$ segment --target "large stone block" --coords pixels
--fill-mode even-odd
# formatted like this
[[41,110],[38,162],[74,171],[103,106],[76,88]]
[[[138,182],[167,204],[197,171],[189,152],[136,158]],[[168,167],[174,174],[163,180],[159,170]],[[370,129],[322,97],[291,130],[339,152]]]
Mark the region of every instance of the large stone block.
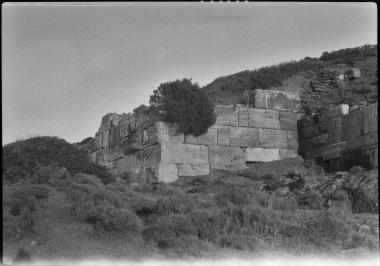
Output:
[[249,121],[248,108],[246,107],[241,107],[239,108],[238,109],[238,126],[241,127],[248,127],[249,125]]
[[261,109],[255,109],[251,108],[248,110],[249,116],[249,127],[259,128],[280,129],[280,127],[279,112],[277,111]]
[[246,167],[245,163],[246,159],[245,150],[239,147],[223,146],[209,146],[209,161],[211,169],[237,170],[244,169]]
[[297,151],[296,153],[294,150],[284,149],[279,149],[280,158],[282,159],[293,158],[298,157]]
[[259,138],[258,129],[256,128],[233,127],[232,127],[230,129],[230,136],[229,143],[231,146],[246,147],[259,147]]
[[179,133],[178,130],[175,125],[161,121],[155,122],[155,126],[157,134],[157,138],[158,142],[163,142],[180,143],[184,143],[184,135],[183,133]]
[[280,157],[279,149],[274,149],[254,148],[247,148],[246,153],[246,161],[251,162],[266,162],[271,161],[278,160],[282,159]]
[[378,125],[378,104],[376,103],[365,107],[362,111],[363,113],[363,118],[364,126],[363,128],[364,132],[362,133],[366,134],[371,133],[377,131]]
[[300,109],[301,101],[299,95],[289,92],[278,91],[272,90],[266,90],[256,89],[253,94],[254,98],[254,106],[255,108],[275,110],[282,111],[287,111],[296,112]]
[[342,135],[343,133],[342,139],[345,140],[361,136],[363,133],[363,114],[364,113],[359,110],[348,114],[344,116],[343,115],[342,128]]
[[378,144],[378,133],[377,131],[366,135],[354,138],[347,140],[347,150],[363,148],[363,147],[370,146],[377,144]]
[[345,151],[347,146],[347,142],[346,141],[342,141],[337,143],[329,145],[328,145],[315,149],[306,150],[304,154],[306,159],[310,159],[315,158],[324,154],[339,152],[341,152]]
[[163,163],[161,162],[158,169],[158,181],[168,183],[176,181],[178,178],[178,169],[176,165],[177,164],[167,163]]
[[298,151],[299,146],[298,141],[298,135],[297,131],[287,131],[287,149],[293,150],[294,151]]
[[216,126],[211,126],[213,127],[208,128],[207,132],[201,135],[196,137],[192,135],[186,135],[185,138],[185,143],[191,144],[206,145],[216,145],[217,143],[217,130]]
[[328,139],[329,135],[326,133],[318,136],[316,136],[312,138],[311,147],[313,148],[317,148],[323,146],[328,145]]
[[280,111],[279,114],[279,118],[280,128],[286,130],[293,130],[293,131],[297,130],[297,113],[295,112],[288,112]]
[[259,131],[260,147],[265,148],[287,148],[287,131],[283,130],[265,129],[259,129]]
[[210,169],[209,164],[177,164],[178,170],[178,176],[192,176],[203,175],[207,175],[210,173]]
[[230,145],[229,138],[230,140],[231,128],[228,126],[216,126],[217,128],[217,144],[220,145]]
[[161,163],[179,163],[202,164],[208,164],[208,147],[204,145],[198,145],[181,143],[177,143],[163,142],[161,145]]
[[328,143],[330,144],[338,142],[342,140],[342,126],[343,116],[338,116],[338,117],[328,120]]
[[214,109],[217,117],[217,119],[215,123],[217,125],[234,126],[238,126],[238,108],[234,106],[231,105],[227,106],[220,105],[216,105]]

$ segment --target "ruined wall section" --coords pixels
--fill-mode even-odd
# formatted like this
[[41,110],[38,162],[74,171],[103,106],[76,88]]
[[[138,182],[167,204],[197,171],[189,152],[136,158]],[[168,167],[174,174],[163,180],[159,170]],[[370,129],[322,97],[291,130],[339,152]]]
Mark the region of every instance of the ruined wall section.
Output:
[[350,112],[347,105],[340,105],[329,111],[322,113],[319,117],[305,118],[299,121],[299,130],[300,152],[306,159],[314,159],[328,171],[336,171],[347,170],[356,165],[372,169],[378,167],[378,118],[377,114],[378,106],[378,102]]

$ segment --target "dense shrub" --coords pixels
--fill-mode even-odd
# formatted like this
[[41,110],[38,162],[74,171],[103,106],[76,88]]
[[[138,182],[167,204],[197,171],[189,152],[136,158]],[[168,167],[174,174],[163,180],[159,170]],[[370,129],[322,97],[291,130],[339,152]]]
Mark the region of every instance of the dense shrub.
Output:
[[198,84],[194,84],[188,79],[184,79],[182,80],[178,80],[161,84],[151,97],[149,102],[153,105],[157,105],[158,110],[163,111],[166,113],[165,121],[172,123],[177,123],[179,132],[184,132],[185,134],[200,135],[206,132],[208,128],[214,124],[216,120],[216,117],[213,106],[207,97],[204,91],[199,88]]
[[31,183],[40,184],[44,184],[48,183],[49,179],[56,180],[68,180],[71,176],[70,172],[65,168],[64,167],[60,167],[56,165],[46,165],[48,166],[41,165],[37,165],[33,170],[33,175],[30,181]]
[[73,180],[78,183],[81,184],[85,184],[97,186],[103,186],[103,184],[100,179],[93,175],[91,175],[80,173],[78,173],[73,176]]
[[54,165],[54,167],[64,167],[72,174],[80,172],[88,174],[92,174],[100,178],[104,183],[108,183],[114,180],[111,174],[103,167],[90,162],[85,152],[80,150],[74,145],[68,143],[64,140],[56,137],[49,137],[36,137],[14,142],[3,147],[3,177],[6,181],[11,183],[31,179],[33,174],[33,170],[37,167],[38,177],[41,173],[41,181],[44,180],[45,175],[44,171],[50,169],[38,170],[39,166],[49,167],[49,165]]

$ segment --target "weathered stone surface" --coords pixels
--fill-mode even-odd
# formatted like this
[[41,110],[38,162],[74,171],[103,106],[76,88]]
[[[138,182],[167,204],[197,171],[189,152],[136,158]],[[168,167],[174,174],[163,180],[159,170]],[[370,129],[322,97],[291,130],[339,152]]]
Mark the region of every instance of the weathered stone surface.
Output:
[[294,150],[286,149],[279,149],[279,154],[281,159],[293,158],[298,157],[298,155]]
[[157,132],[157,136],[158,142],[163,142],[180,143],[184,143],[184,135],[183,133],[179,133],[177,129],[174,125],[165,122],[159,121],[155,123],[155,125]]
[[336,106],[330,110],[324,112],[320,114],[319,120],[320,122],[334,118],[340,116],[345,115],[349,113],[349,105],[347,104],[339,104],[341,105]]
[[301,101],[300,96],[294,93],[281,91],[269,90],[260,90],[258,89],[254,91],[254,104],[255,108],[268,109],[272,110],[285,111],[297,112],[301,105]]
[[254,109],[252,108],[248,110],[249,116],[249,127],[261,128],[278,129],[280,128],[279,113],[278,111],[269,110],[261,109]]
[[371,133],[377,131],[378,125],[378,104],[376,103],[365,107],[362,111],[363,113],[363,123],[364,121],[363,130],[364,130],[363,133],[366,134]]
[[217,144],[220,145],[229,145],[229,140],[231,132],[230,131],[230,127],[228,126],[216,126],[217,128]]
[[346,150],[347,143],[345,142],[347,141],[342,141],[337,143],[325,146],[315,149],[311,150],[307,150],[305,153],[305,157],[308,159],[313,158],[320,156],[321,156],[326,153],[341,152]]
[[197,140],[196,144],[205,145],[216,145],[217,143],[217,130],[216,126],[209,127],[206,133],[201,135],[196,138]]
[[184,135],[185,141],[185,143],[190,144],[197,144],[197,137],[196,137],[192,135],[186,135],[185,137]]
[[317,148],[323,146],[328,145],[328,139],[329,135],[327,133],[325,134],[321,134],[323,135],[316,136],[312,138],[311,147],[313,148]]
[[328,120],[328,143],[330,144],[338,142],[342,140],[342,126],[343,116],[341,116]]
[[230,137],[229,142],[230,146],[247,147],[259,147],[259,136],[258,129],[254,128],[235,127],[231,127],[230,130]]
[[259,129],[259,131],[260,147],[265,148],[287,148],[287,131],[283,130],[265,129]]
[[209,161],[211,169],[237,170],[244,169],[246,167],[245,163],[246,157],[244,149],[239,147],[221,146],[209,146]]
[[183,163],[204,164],[208,164],[208,147],[204,145],[199,145],[180,143],[175,143],[175,144],[168,142],[162,142],[161,145],[161,162],[166,163]]
[[277,160],[281,159],[280,156],[279,149],[272,149],[254,148],[247,148],[246,153],[246,161],[251,162],[265,162]]
[[217,116],[217,119],[215,123],[217,125],[234,126],[238,126],[238,108],[234,106],[231,105],[227,106],[220,105],[216,105],[214,109],[215,112]]
[[377,131],[363,136],[362,136],[347,140],[347,150],[362,148],[366,147],[367,146],[371,146],[378,143],[378,133]]
[[238,109],[238,126],[241,127],[248,127],[249,125],[249,121],[248,108],[246,107],[241,107],[239,108]]
[[343,115],[342,128],[342,135],[343,133],[342,139],[345,140],[361,136],[363,131],[363,114],[360,110],[348,114],[344,116]]
[[162,161],[159,165],[158,170],[158,181],[161,182],[166,182],[168,183],[176,181],[178,177],[178,170],[176,164],[168,163],[162,163]]
[[324,161],[333,159],[341,157],[341,152],[327,152],[323,154],[322,157]]
[[210,168],[209,164],[177,164],[178,170],[178,176],[191,176],[204,175],[208,175],[210,172]]
[[298,141],[298,135],[297,131],[287,131],[287,149],[294,150],[294,151],[298,151],[299,146]]
[[297,130],[297,113],[295,112],[288,112],[280,111],[279,114],[279,118],[280,128],[286,130]]

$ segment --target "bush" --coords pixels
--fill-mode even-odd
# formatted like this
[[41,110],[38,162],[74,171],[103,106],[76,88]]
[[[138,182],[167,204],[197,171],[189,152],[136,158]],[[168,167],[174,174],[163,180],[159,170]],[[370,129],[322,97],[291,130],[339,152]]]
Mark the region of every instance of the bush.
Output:
[[153,105],[157,105],[158,110],[163,111],[166,113],[165,121],[171,123],[176,123],[180,132],[184,132],[186,135],[191,134],[197,136],[206,132],[208,128],[214,124],[216,120],[216,116],[212,105],[204,91],[199,88],[198,84],[194,84],[188,79],[184,79],[182,80],[178,80],[161,84],[150,98],[150,103]]
[[37,165],[33,170],[33,175],[31,180],[31,183],[40,184],[46,184],[50,178],[58,180],[66,180],[70,178],[71,176],[70,172],[65,168],[64,167],[60,167],[57,165],[46,165],[48,166],[42,165]]
[[91,175],[80,173],[78,173],[73,176],[73,180],[78,183],[81,184],[86,184],[96,186],[103,186],[103,184],[100,179],[93,175]]
[[[3,176],[6,181],[12,183],[31,179],[35,170],[38,182],[48,181],[47,176],[57,174],[67,175],[61,172],[65,168],[72,174],[80,172],[94,175],[100,178],[104,184],[111,182],[115,179],[106,168],[93,163],[89,160],[85,151],[81,151],[74,145],[68,143],[64,140],[56,137],[44,137],[36,137],[8,144],[3,147]],[[59,170],[56,174],[54,170]]]

